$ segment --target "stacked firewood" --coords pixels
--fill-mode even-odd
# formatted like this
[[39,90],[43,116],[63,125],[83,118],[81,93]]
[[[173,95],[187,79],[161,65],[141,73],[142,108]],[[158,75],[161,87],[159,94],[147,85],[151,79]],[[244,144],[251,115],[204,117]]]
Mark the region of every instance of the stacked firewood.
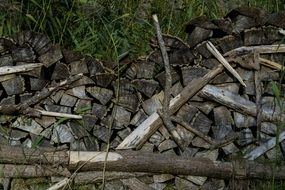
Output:
[[[202,157],[214,161],[229,161],[234,157],[252,160],[261,159],[274,161],[285,157],[285,130],[281,127],[285,120],[284,94],[285,86],[283,75],[283,67],[285,58],[284,31],[285,16],[284,12],[269,14],[262,10],[251,8],[237,8],[221,19],[211,20],[204,16],[192,19],[186,26],[186,31],[189,35],[186,43],[175,37],[167,35],[163,36],[170,62],[172,81],[170,108],[170,118],[175,128],[170,130],[165,127],[158,113],[163,107],[165,80],[164,62],[156,39],[151,44],[154,50],[147,58],[134,61],[124,59],[118,64],[99,61],[90,56],[85,56],[78,52],[62,49],[57,45],[52,44],[46,35],[28,31],[21,32],[10,38],[0,38],[0,115],[0,145],[19,145],[27,148],[38,147],[66,149],[76,151],[100,151],[126,149],[133,149],[137,151],[198,158]],[[177,189],[225,189],[225,181],[190,175],[176,176],[169,174],[151,175],[144,173],[139,174],[133,173],[110,178],[130,178],[108,183],[110,188],[127,186],[132,189],[139,185],[143,188],[164,189],[169,183],[174,182]],[[226,63],[230,66],[220,66]],[[54,177],[54,181],[60,180]],[[80,178],[76,181],[80,184]]]

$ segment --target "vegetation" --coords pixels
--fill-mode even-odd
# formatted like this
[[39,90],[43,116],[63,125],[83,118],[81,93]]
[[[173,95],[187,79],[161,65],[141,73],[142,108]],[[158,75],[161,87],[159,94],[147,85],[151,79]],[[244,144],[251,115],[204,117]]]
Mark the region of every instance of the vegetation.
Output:
[[267,1],[269,0],[237,0],[227,1],[219,0],[215,1],[199,0],[180,0],[176,1],[168,0],[142,0],[138,1],[128,0],[115,1],[111,0],[0,0],[0,36],[6,35],[10,35],[21,30],[31,30],[48,34],[53,42],[70,49],[75,49],[107,61],[116,61],[122,55],[128,53],[131,57],[135,57],[145,55],[150,51],[149,46],[150,39],[155,36],[154,33],[151,18],[151,13],[157,13],[160,21],[162,32],[178,36],[183,39],[187,39],[184,30],[184,24],[193,17],[205,14],[211,18],[215,18],[223,16],[231,9],[238,5],[258,6],[271,11],[278,11],[283,9],[282,0]]
[[[58,43],[62,46],[69,49],[74,49],[106,61],[118,62],[121,56],[128,54],[133,58],[140,56],[147,55],[150,50],[149,43],[151,39],[155,36],[151,18],[152,13],[158,14],[162,31],[165,33],[177,36],[185,40],[188,39],[184,30],[185,23],[195,16],[206,15],[210,18],[218,18],[223,16],[230,10],[238,5],[244,5],[260,7],[271,12],[285,10],[281,0],[230,0],[232,1],[220,0],[213,1],[205,0],[132,0],[0,0],[0,36],[9,36],[21,30],[30,30],[47,34],[54,43]],[[280,182],[274,182],[274,178],[272,183],[262,182],[258,183],[258,189],[282,189],[285,185]],[[277,99],[277,103],[280,108],[283,107],[281,99],[284,98],[280,94],[280,88],[277,84],[273,84],[273,90]],[[63,119],[58,121],[55,125],[59,124],[67,121]],[[285,124],[280,124],[278,132]],[[38,139],[36,143],[41,143],[42,139]]]

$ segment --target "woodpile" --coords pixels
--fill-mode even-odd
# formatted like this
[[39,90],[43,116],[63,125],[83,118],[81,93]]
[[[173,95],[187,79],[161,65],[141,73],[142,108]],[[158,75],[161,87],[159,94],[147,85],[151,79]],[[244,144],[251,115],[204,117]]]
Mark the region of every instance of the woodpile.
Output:
[[[30,167],[30,171],[37,171],[35,163],[62,165],[63,168],[54,167],[54,172],[50,171],[37,177],[50,176],[55,183],[63,179],[56,174],[61,173],[65,178],[72,175],[68,172],[78,170],[67,157],[73,155],[68,151],[79,152],[78,160],[84,159],[84,151],[95,152],[110,150],[110,154],[121,154],[127,161],[114,166],[109,163],[109,156],[99,162],[107,162],[107,171],[108,188],[121,187],[148,189],[163,189],[172,181],[177,189],[225,189],[228,180],[232,178],[269,178],[274,172],[267,166],[262,165],[265,171],[254,160],[270,161],[285,160],[285,130],[281,127],[285,121],[284,93],[285,87],[284,76],[285,45],[283,41],[285,36],[285,12],[271,14],[259,9],[242,7],[233,10],[222,19],[210,20],[204,16],[192,19],[186,26],[188,37],[187,42],[169,35],[162,35],[169,58],[171,81],[170,93],[165,95],[166,75],[161,49],[157,40],[152,41],[153,52],[145,59],[131,60],[124,58],[117,64],[100,61],[90,56],[86,56],[78,52],[62,49],[57,45],[52,44],[47,36],[35,32],[23,31],[11,37],[0,39],[0,146],[7,153],[0,156],[3,167],[14,168],[13,164],[25,164]],[[18,162],[4,158],[9,152],[6,146],[20,146],[27,148],[40,147],[42,152],[35,154],[39,157],[46,151],[52,152],[63,151],[62,157],[54,157],[48,162],[41,160]],[[102,174],[93,171],[101,171],[103,166],[91,165],[81,168],[83,172],[72,178],[74,183],[80,184],[102,182]],[[160,118],[164,114],[163,103],[164,97],[170,95],[171,99],[169,103],[168,118],[172,127],[165,127],[165,120]],[[239,174],[233,161],[244,159],[245,173]],[[182,162],[189,165],[193,163],[200,166],[183,169]],[[19,177],[9,169],[4,177]],[[275,178],[284,179],[284,172],[277,172]],[[13,155],[17,147],[12,147],[9,154]],[[214,167],[212,163],[219,164],[224,170]],[[38,176],[26,173],[23,178]],[[131,149],[136,151],[129,152],[122,149]],[[207,174],[207,167],[213,170]],[[63,161],[54,163],[56,159]],[[175,158],[177,166],[175,171]]]

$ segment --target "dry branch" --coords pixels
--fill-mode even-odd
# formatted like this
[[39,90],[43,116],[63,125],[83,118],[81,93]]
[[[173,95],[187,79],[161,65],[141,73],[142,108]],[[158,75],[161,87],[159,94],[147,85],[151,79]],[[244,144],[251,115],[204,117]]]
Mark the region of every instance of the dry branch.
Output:
[[271,53],[284,53],[285,51],[285,44],[278,44],[274,45],[269,45],[251,46],[245,46],[239,47],[230,51],[227,52],[223,55],[226,57],[231,57],[233,58],[242,55],[254,53],[264,54]]
[[243,86],[247,86],[246,85],[243,81],[243,80],[240,76],[231,66],[227,61],[215,47],[209,40],[206,45],[207,45],[207,48],[219,61],[232,75],[233,73],[233,75]]
[[[210,177],[227,179],[232,178],[242,179],[251,178],[271,179],[274,174],[277,179],[285,179],[285,166],[275,169],[270,165],[257,163],[253,161],[239,160],[240,161],[227,162],[213,161],[207,158],[199,158],[183,156],[179,156],[132,151],[119,151],[117,152],[109,152],[106,161],[107,162],[106,169],[108,171],[140,172],[161,173],[179,175],[189,175]],[[1,146],[1,162],[12,162],[19,163],[23,162],[33,164],[38,163],[42,160],[42,165],[47,164],[51,165],[58,164],[60,155],[66,155],[68,156],[59,162],[70,171],[100,171],[103,169],[105,160],[106,152],[96,152],[64,151],[56,152],[52,155],[43,151],[23,149],[22,152],[25,152],[27,160],[23,160],[23,155],[20,153],[16,153],[17,149],[6,152],[8,148]],[[44,155],[49,155],[49,162],[45,162]],[[14,155],[13,159],[8,154]]]
[[273,69],[275,69],[279,71],[280,71],[284,70],[284,66],[280,64],[270,60],[263,58],[259,57],[259,59],[262,65],[269,67]]
[[175,129],[175,127],[171,121],[170,119],[169,104],[171,97],[171,87],[172,81],[171,72],[168,55],[166,49],[162,36],[161,31],[159,24],[157,15],[153,15],[154,24],[156,29],[158,43],[160,48],[164,64],[165,70],[165,81],[164,92],[163,109],[162,107],[163,112],[158,112],[159,115],[162,119],[165,126],[172,136],[175,141],[182,150],[183,150],[183,144],[181,136],[179,135]]
[[[140,148],[149,138],[160,126],[162,124],[162,120],[160,119],[158,114],[156,112],[151,115],[143,122],[127,137],[124,140],[117,148],[118,149],[123,149]],[[220,65],[215,68],[216,69],[211,70],[204,76],[203,77],[192,80],[182,91],[182,92],[170,101],[170,114],[172,114],[176,112],[180,107],[192,97],[202,88],[210,81],[216,76],[223,71],[223,67],[224,66]]]
[[[212,100],[230,108],[231,108],[241,113],[246,115],[248,114],[255,117],[257,116],[257,111],[255,103],[244,98],[229,91],[225,90],[221,88],[210,85],[206,85],[200,92],[200,96]],[[262,121],[279,121],[281,118],[281,121],[285,121],[285,117],[283,113],[281,117],[280,118],[280,114],[278,111],[268,110],[263,109],[262,112],[261,117]]]

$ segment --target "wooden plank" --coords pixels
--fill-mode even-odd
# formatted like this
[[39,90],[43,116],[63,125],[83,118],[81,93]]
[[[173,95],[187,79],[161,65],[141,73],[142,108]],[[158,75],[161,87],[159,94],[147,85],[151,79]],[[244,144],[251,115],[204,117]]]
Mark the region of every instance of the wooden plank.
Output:
[[[151,115],[143,122],[126,138],[124,140],[117,148],[118,149],[125,149],[140,148],[150,137],[161,125],[162,121],[159,116],[157,112],[156,112]],[[182,91],[180,94],[173,98],[170,102],[170,114],[172,114],[176,112],[180,107],[192,97],[211,80],[216,76],[223,71],[223,67],[224,66],[220,65],[215,68],[216,69],[211,70],[204,76],[200,78],[192,80]]]

